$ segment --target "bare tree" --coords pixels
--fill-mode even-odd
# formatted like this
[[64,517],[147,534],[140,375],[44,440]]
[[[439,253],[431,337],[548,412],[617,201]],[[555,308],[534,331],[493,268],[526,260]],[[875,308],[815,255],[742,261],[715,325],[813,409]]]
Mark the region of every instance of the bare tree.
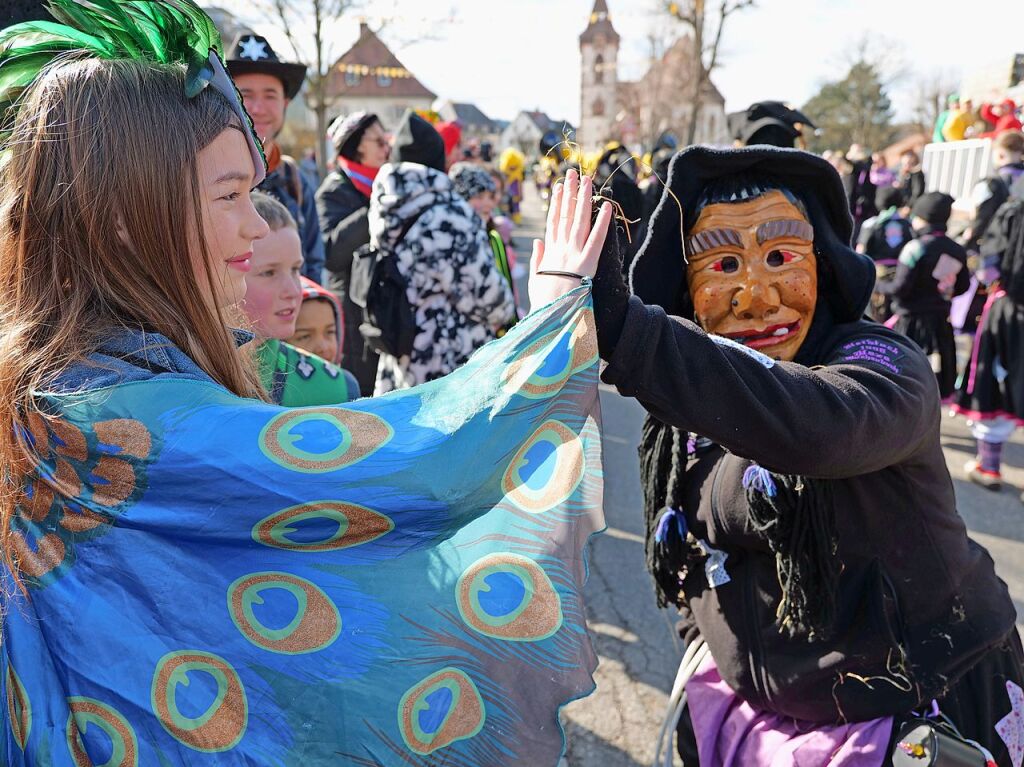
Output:
[[672,99],[665,96],[679,88],[679,72],[671,67],[663,66],[663,59],[674,41],[670,29],[662,23],[656,23],[651,26],[646,37],[645,73],[640,81],[633,83],[620,83],[619,96],[620,113],[616,116],[619,123],[631,120],[635,141],[644,148],[652,146],[662,131],[671,126],[672,118]]
[[939,115],[946,107],[946,100],[949,94],[956,90],[957,79],[949,72],[933,72],[919,76],[914,82],[914,95],[913,116],[914,122],[920,131],[930,137]]
[[709,12],[705,0],[665,0],[664,9],[669,16],[689,27],[693,40],[690,71],[691,77],[691,114],[687,128],[686,144],[692,144],[695,140],[700,112],[710,78],[718,63],[718,57],[724,29],[728,17],[739,11],[755,6],[755,0],[721,0],[716,9]]
[[446,13],[437,17],[411,17],[407,9],[403,12],[400,0],[392,0],[389,9],[382,8],[378,0],[374,4],[376,24],[375,33],[381,36],[386,30],[390,48],[395,51],[403,51],[415,45],[427,42],[435,42],[445,39],[451,31],[451,26],[460,23],[455,6],[450,6]]

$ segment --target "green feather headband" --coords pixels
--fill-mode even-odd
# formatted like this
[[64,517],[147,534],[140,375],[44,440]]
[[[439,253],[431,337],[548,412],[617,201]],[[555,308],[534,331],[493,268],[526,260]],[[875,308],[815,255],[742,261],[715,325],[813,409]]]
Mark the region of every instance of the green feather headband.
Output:
[[210,85],[228,99],[243,124],[254,165],[257,185],[266,177],[266,162],[262,147],[239,94],[223,64],[221,38],[213,22],[193,0],[49,0],[48,9],[55,21],[29,21],[0,31],[0,148],[8,139],[22,94],[39,76],[46,66],[60,56],[77,51],[104,60],[132,59],[187,66],[186,97],[193,98]]

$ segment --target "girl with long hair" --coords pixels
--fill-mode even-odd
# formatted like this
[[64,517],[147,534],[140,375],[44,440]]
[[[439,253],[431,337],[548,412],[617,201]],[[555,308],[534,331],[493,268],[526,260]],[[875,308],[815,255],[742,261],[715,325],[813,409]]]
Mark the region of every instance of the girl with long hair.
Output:
[[[536,277],[535,294],[548,305],[500,343],[488,346],[451,378],[387,398],[341,407],[289,409],[268,404],[247,347],[252,335],[231,329],[255,242],[268,232],[248,194],[266,172],[259,146],[220,59],[220,44],[211,21],[189,0],[53,0],[54,23],[22,25],[0,32],[0,549],[4,561],[0,653],[0,761],[6,765],[163,764],[542,764],[556,764],[563,746],[557,708],[590,690],[596,661],[583,624],[584,544],[600,524],[600,446],[597,431],[596,348],[588,289],[561,277]],[[592,274],[610,215],[607,208],[591,233],[588,205],[550,234],[546,247],[582,274]]]

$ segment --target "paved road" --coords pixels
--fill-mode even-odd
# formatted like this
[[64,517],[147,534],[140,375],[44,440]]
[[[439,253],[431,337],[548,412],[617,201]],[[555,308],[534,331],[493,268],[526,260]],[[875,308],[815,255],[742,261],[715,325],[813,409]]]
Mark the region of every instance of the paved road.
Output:
[[[595,694],[567,706],[563,713],[568,741],[567,761],[570,767],[639,767],[651,764],[657,735],[682,649],[673,631],[671,613],[656,608],[651,584],[644,563],[637,455],[642,411],[638,404],[602,386],[607,532],[595,538],[590,553],[590,579],[586,588],[589,627],[600,657]],[[962,420],[945,416],[942,426],[943,446],[956,488],[958,507],[974,537],[991,551],[1003,579],[1008,583],[1017,608],[1019,628],[1024,632],[1024,506],[1017,495],[1024,486],[1024,440],[1019,432],[1004,454],[1008,486],[999,494],[979,488],[964,480],[963,464],[973,455],[974,444]],[[539,200],[529,194],[519,244],[522,261],[530,257],[529,238],[543,231]],[[520,295],[526,303],[525,285]]]

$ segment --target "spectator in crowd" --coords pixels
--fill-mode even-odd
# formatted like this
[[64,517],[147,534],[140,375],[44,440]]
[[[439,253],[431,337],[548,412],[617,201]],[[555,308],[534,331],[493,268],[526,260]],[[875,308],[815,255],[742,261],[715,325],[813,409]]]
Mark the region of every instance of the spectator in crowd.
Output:
[[995,281],[989,287],[988,298],[982,314],[968,369],[962,377],[953,410],[971,419],[972,434],[976,440],[977,454],[964,468],[972,482],[994,491],[1000,490],[1002,485],[1001,462],[1002,447],[1010,439],[1018,424],[1024,423],[1024,290],[1024,185],[1017,185],[1011,196],[997,211],[980,243],[980,252],[983,262],[994,263]]
[[875,152],[871,158],[872,163],[870,174],[870,179],[876,188],[895,186],[896,180],[896,174],[887,165],[884,155],[879,152]]
[[861,229],[856,248],[857,252],[864,253],[871,257],[874,262],[897,260],[904,246],[914,238],[914,232],[910,222],[899,213],[904,205],[902,193],[898,187],[880,187],[876,193],[876,206],[880,212],[875,216],[866,220]]
[[391,163],[382,167],[372,192],[369,217],[371,244],[383,257],[396,257],[398,270],[405,278],[417,328],[411,354],[400,358],[381,354],[375,390],[377,394],[409,387],[441,377],[465,363],[475,350],[498,335],[498,330],[514,317],[513,297],[508,283],[496,267],[488,237],[472,207],[455,190],[446,172],[446,145],[437,130],[417,114],[407,111],[395,135]]
[[[496,267],[507,280],[517,307],[518,301],[512,271],[514,262],[510,255],[505,233],[493,216],[499,201],[499,186],[492,172],[475,163],[464,162],[453,165],[449,172],[454,188],[470,205],[479,217],[487,233]],[[518,309],[516,315],[503,329],[508,330],[518,319]]]
[[941,143],[946,141],[945,134],[945,127],[952,114],[960,109],[959,95],[955,93],[951,93],[947,98],[946,103],[946,108],[939,113],[933,130],[932,143]]
[[849,164],[849,173],[841,174],[854,222],[854,241],[856,241],[861,226],[865,220],[877,214],[875,203],[876,188],[871,179],[872,160],[869,154],[862,145],[854,143],[850,146],[845,158]]
[[[900,211],[903,206],[903,197],[899,188],[887,186],[878,189],[876,195],[876,206],[880,211],[878,215],[865,221],[861,229],[856,247],[857,252],[866,254],[875,262],[877,278],[881,281],[892,279],[895,274],[899,256],[903,249],[914,237],[914,231],[909,221],[901,215]],[[872,297],[871,315],[880,322],[884,322],[891,317],[891,302],[888,296],[875,292]]]
[[492,214],[497,205],[497,185],[489,172],[476,163],[468,162],[461,162],[451,166],[448,174],[452,182],[454,190],[466,200],[480,219],[482,223],[486,228],[491,220]]
[[524,154],[514,147],[508,147],[501,152],[499,159],[499,169],[504,179],[507,199],[507,211],[516,225],[522,222],[521,206],[523,199],[526,168],[526,158]]
[[762,101],[753,103],[745,110],[727,115],[727,123],[728,129],[737,146],[769,145],[787,148],[804,148],[806,143],[805,131],[812,134],[817,128],[805,114],[780,101]]
[[285,205],[298,225],[304,259],[303,274],[316,281],[320,281],[324,263],[324,250],[314,196],[315,184],[305,176],[294,159],[282,153],[276,139],[284,124],[287,106],[300,90],[306,73],[306,65],[281,61],[265,37],[246,32],[236,39],[226,59],[227,68],[236,85],[259,138],[262,142],[267,162],[267,176],[259,188]]
[[973,102],[969,99],[960,100],[958,108],[951,109],[948,117],[943,126],[942,131],[945,141],[958,141],[968,138],[968,129],[972,127],[978,119],[973,106]]
[[[304,277],[301,281],[302,299],[295,325],[294,334],[286,340],[293,346],[336,365],[340,362],[343,349],[343,322],[340,305],[335,295],[325,288]],[[358,390],[358,385],[353,376],[350,380],[350,387],[354,393]],[[351,376],[351,372],[342,370],[346,376]]]
[[994,138],[1003,132],[1012,131],[1018,131],[1022,130],[1022,124],[1016,115],[1017,105],[1012,99],[1006,99],[994,105],[985,103],[980,106],[980,115],[993,126],[989,132],[981,134],[981,138]]
[[947,399],[953,392],[957,373],[955,341],[949,315],[952,298],[966,292],[969,282],[966,250],[947,236],[946,231],[952,208],[953,198],[941,192],[931,192],[920,197],[912,209],[912,224],[918,236],[904,247],[900,254],[895,274],[891,280],[876,282],[876,291],[891,298],[896,320],[893,328],[917,343],[928,356],[937,377],[940,396]]
[[972,221],[963,235],[963,243],[968,250],[977,251],[979,243],[999,207],[1009,199],[1011,187],[1024,175],[1024,134],[1019,130],[1000,133],[995,139],[992,146],[992,163],[995,170],[976,184],[972,192],[971,199],[975,211]]
[[921,166],[920,155],[914,149],[908,149],[901,154],[899,175],[897,181],[903,200],[903,205],[911,209],[919,197],[925,193],[926,181]]
[[344,403],[358,396],[358,388],[353,388],[341,369],[330,361],[306,353],[283,340],[294,336],[302,297],[301,275],[302,261],[301,241],[296,223],[284,205],[268,195],[256,192],[252,196],[256,210],[269,226],[269,234],[254,242],[247,278],[243,308],[260,343],[256,352],[262,384],[274,403],[286,406],[312,406]]
[[329,174],[316,193],[316,203],[326,251],[326,267],[330,277],[329,287],[341,300],[345,336],[342,345],[342,367],[354,374],[362,392],[372,393],[376,379],[378,355],[366,342],[359,330],[363,310],[354,303],[348,293],[354,254],[370,241],[368,217],[372,185],[381,167],[387,162],[390,152],[389,139],[377,114],[359,111],[348,115],[339,117],[329,126],[328,135],[337,157],[337,168]]

